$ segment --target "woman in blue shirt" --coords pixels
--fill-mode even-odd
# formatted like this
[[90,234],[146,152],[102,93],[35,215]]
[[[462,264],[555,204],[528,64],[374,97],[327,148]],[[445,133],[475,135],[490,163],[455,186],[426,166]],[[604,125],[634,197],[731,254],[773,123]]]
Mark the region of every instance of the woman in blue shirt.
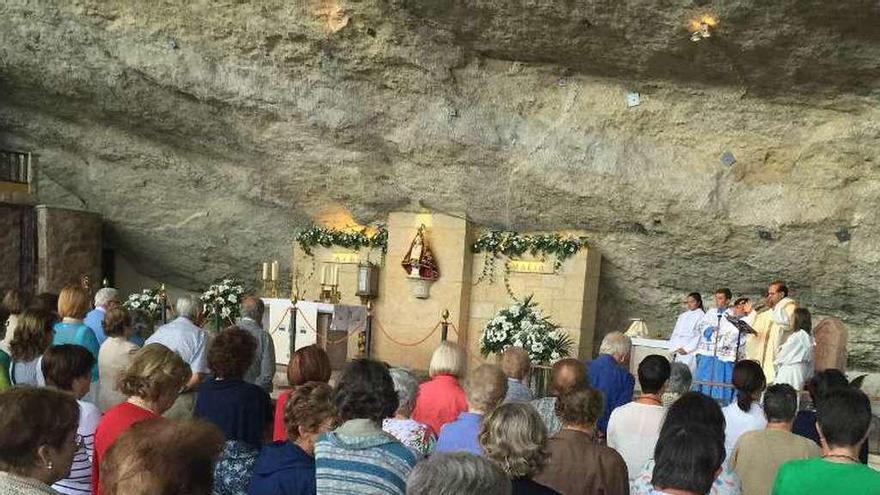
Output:
[[[93,355],[96,363],[100,346],[97,338],[93,330],[84,324],[83,320],[90,307],[90,299],[87,292],[81,287],[76,285],[68,285],[60,292],[58,300],[58,311],[62,321],[54,325],[54,334],[52,345],[72,344],[84,347]],[[98,368],[96,364],[92,368],[91,380],[92,384],[90,393],[86,396],[86,400],[94,402],[94,394],[97,389],[95,385],[98,380]]]

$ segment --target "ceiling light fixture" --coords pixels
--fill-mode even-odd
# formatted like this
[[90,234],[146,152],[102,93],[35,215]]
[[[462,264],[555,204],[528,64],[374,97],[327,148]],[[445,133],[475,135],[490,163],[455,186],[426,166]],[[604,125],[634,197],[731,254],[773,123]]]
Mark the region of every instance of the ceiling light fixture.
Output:
[[711,30],[715,28],[718,24],[718,20],[713,16],[708,14],[704,14],[696,18],[691,19],[688,23],[688,27],[690,34],[690,40],[694,42],[698,42],[704,39],[711,37]]

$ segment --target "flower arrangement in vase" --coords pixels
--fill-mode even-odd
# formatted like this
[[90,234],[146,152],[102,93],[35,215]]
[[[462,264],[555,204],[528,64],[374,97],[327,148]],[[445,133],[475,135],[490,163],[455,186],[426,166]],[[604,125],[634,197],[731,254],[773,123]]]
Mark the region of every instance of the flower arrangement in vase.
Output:
[[503,309],[485,326],[480,342],[481,352],[485,357],[491,354],[499,354],[509,347],[521,347],[527,351],[533,364],[548,365],[562,358],[570,356],[573,345],[573,341],[566,331],[562,329],[540,310],[531,295]]

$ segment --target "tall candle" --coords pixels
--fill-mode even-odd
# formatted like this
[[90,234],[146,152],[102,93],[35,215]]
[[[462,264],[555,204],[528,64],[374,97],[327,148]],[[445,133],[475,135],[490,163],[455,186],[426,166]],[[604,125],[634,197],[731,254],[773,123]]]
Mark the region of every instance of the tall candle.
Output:
[[333,285],[338,286],[339,267],[340,266],[336,265],[333,270]]
[[278,274],[279,268],[278,261],[276,260],[272,262],[271,269],[271,280],[273,281],[277,281],[278,279]]
[[262,280],[265,281],[269,279],[269,265],[267,262],[263,262],[262,265]]
[[327,271],[327,265],[325,264],[326,265],[322,265],[321,278],[321,285],[326,285]]

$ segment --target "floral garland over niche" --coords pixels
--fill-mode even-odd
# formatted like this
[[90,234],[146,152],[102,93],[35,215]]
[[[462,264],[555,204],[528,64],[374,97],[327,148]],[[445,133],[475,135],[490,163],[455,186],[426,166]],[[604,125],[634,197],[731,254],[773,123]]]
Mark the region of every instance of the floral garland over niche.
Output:
[[[523,235],[516,232],[491,230],[481,234],[472,246],[472,253],[486,253],[484,264],[480,277],[475,281],[475,285],[488,278],[490,283],[494,283],[496,260],[504,256],[510,259],[516,259],[527,253],[535,257],[540,257],[543,261],[548,256],[554,256],[554,272],[558,272],[566,260],[588,245],[585,237],[567,236],[556,234]],[[504,266],[504,278],[507,289],[512,298],[516,299],[508,284],[509,272],[509,266],[506,260]]]
[[312,249],[318,246],[326,248],[337,246],[357,251],[363,248],[379,248],[384,255],[387,251],[388,230],[383,226],[379,226],[374,234],[370,235],[367,228],[354,232],[313,226],[296,234],[296,241],[307,256],[313,256]]
[[570,356],[573,342],[570,336],[540,310],[530,294],[523,300],[501,310],[485,327],[480,341],[481,353],[485,356],[492,354],[499,354],[511,346],[524,348],[529,354],[531,361],[535,364],[550,364],[562,358]]
[[230,278],[226,278],[215,284],[213,284],[201,294],[200,299],[205,306],[205,316],[214,318],[219,330],[219,325],[221,321],[234,321],[240,314],[240,302],[245,290],[243,285],[240,281]]

